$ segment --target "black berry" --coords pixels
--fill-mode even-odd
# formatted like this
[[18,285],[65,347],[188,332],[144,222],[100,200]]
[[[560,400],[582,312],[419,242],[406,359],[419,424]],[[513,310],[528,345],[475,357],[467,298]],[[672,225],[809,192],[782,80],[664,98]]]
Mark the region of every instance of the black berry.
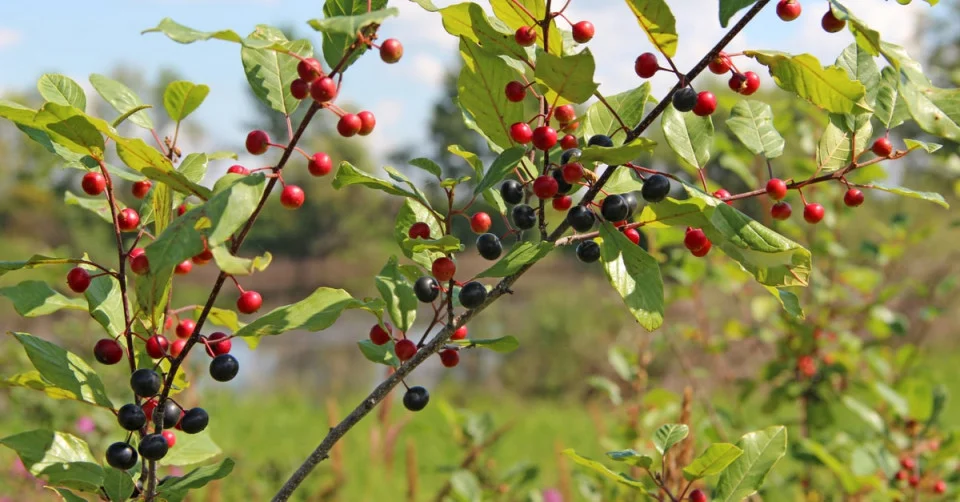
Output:
[[209,368],[209,373],[213,379],[222,382],[226,382],[232,380],[237,374],[239,370],[239,364],[236,358],[229,354],[222,354],[215,357],[211,362]]
[[689,112],[696,106],[698,95],[696,91],[690,87],[684,87],[675,92],[672,99],[672,102],[675,109],[681,112]]
[[571,208],[567,214],[567,220],[574,229],[579,232],[585,232],[591,230],[594,225],[596,217],[592,211],[586,207],[577,205]]
[[591,137],[588,142],[588,146],[613,147],[614,145],[613,140],[608,136],[599,134]]
[[630,192],[621,194],[621,196],[627,204],[628,208],[628,218],[634,214],[638,207],[638,200],[635,192]]
[[582,155],[582,151],[577,148],[571,148],[573,149],[566,150],[561,154],[560,161],[560,166],[565,165],[571,162],[575,162],[579,160]]
[[414,285],[414,290],[415,294],[420,301],[425,303],[429,303],[435,300],[440,295],[440,288],[438,282],[433,277],[427,276],[418,278]]
[[522,184],[515,180],[508,180],[503,182],[500,188],[500,194],[506,203],[514,205],[522,202],[524,193]]
[[472,281],[464,285],[460,291],[458,298],[461,305],[468,309],[476,308],[485,302],[487,295],[486,287],[482,284],[476,281]]
[[130,386],[137,396],[148,398],[154,396],[161,390],[162,380],[158,373],[151,369],[142,368],[135,371],[130,378]]
[[162,418],[163,429],[169,429],[175,427],[180,420],[181,416],[181,408],[171,399],[166,399],[162,405],[155,408],[153,415],[153,420],[155,424]]
[[120,426],[124,429],[130,431],[140,430],[146,423],[147,418],[141,407],[133,403],[129,403],[124,405],[118,410],[117,419]]
[[629,207],[626,200],[620,195],[615,194],[606,197],[601,204],[601,213],[606,220],[614,222],[625,220],[627,218],[629,211]]
[[167,454],[168,450],[167,440],[160,434],[148,434],[143,437],[139,445],[138,450],[140,456],[147,460],[160,460]]
[[646,201],[655,203],[664,200],[670,191],[670,182],[668,178],[660,174],[654,174],[646,179],[641,190],[641,195]]
[[551,173],[552,177],[557,181],[558,187],[557,194],[564,195],[569,193],[573,189],[573,185],[567,182],[564,178],[561,169],[553,169]]
[[132,446],[125,442],[115,442],[108,447],[106,451],[106,458],[107,462],[110,466],[120,470],[126,470],[130,469],[136,465],[138,458],[137,453]]
[[429,392],[423,386],[415,386],[409,388],[404,395],[403,399],[403,403],[406,408],[411,411],[419,411],[424,409],[427,405],[429,401]]
[[512,218],[514,225],[521,230],[527,230],[533,228],[537,222],[537,217],[535,211],[531,206],[524,204],[519,204],[514,207],[512,211]]
[[578,259],[585,263],[591,263],[597,261],[600,257],[600,246],[594,240],[589,240],[587,241],[583,241],[577,246],[576,251]]
[[195,434],[204,430],[207,426],[209,422],[209,414],[202,408],[193,408],[186,411],[181,420],[180,428],[187,434]]
[[503,248],[500,240],[497,235],[490,233],[486,233],[479,236],[476,242],[476,246],[481,256],[488,260],[495,260],[501,256]]

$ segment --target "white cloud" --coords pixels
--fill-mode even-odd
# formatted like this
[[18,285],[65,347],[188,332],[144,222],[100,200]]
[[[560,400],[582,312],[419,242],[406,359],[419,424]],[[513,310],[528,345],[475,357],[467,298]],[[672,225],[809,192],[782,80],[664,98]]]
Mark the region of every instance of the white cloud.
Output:
[[442,84],[446,69],[446,66],[440,58],[426,53],[417,53],[413,57],[409,65],[405,67],[405,73],[415,81],[432,86],[438,87]]
[[8,49],[19,45],[23,38],[23,33],[22,31],[9,28],[0,27],[0,50]]
[[405,103],[401,100],[397,99],[383,99],[375,104],[377,124],[380,126],[393,128],[402,125],[400,120],[403,115]]

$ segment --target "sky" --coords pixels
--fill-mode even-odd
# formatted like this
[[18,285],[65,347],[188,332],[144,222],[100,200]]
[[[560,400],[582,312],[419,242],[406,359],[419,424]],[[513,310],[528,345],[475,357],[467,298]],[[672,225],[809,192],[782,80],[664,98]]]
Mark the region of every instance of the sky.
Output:
[[[287,0],[46,0],[42,2],[2,1],[0,9],[0,92],[35,88],[37,77],[46,72],[64,73],[95,94],[86,79],[90,73],[108,73],[120,64],[142,69],[148,82],[154,80],[160,67],[175,67],[183,78],[212,87],[205,104],[189,119],[202,122],[217,147],[241,152],[247,125],[255,116],[248,97],[237,44],[219,41],[200,42],[190,45],[177,44],[161,34],[139,34],[167,17],[202,31],[230,28],[245,36],[259,23],[297,27],[319,47],[319,37],[305,22],[322,16],[322,0]],[[361,140],[379,156],[405,144],[424,145],[427,139],[427,120],[434,102],[441,94],[444,69],[457,64],[457,40],[442,29],[439,14],[427,12],[410,0],[390,0],[390,6],[399,8],[400,15],[383,23],[380,38],[398,38],[405,47],[403,59],[395,65],[385,65],[372,53],[347,70],[339,102],[374,111],[378,121],[375,133]],[[596,80],[603,94],[613,94],[638,86],[643,81],[633,73],[633,61],[640,53],[654,50],[623,1],[615,0],[573,0],[566,14],[572,21],[589,20],[596,26],[597,36],[588,44],[597,62]],[[832,62],[846,44],[854,41],[849,31],[829,35],[818,27],[827,3],[822,0],[802,0],[803,12],[799,19],[787,24],[776,18],[773,1],[729,47],[728,53],[752,48],[811,53],[825,63]],[[679,49],[675,61],[682,71],[692,66],[724,33],[717,16],[717,0],[668,0],[678,20]],[[922,52],[914,41],[917,20],[945,7],[932,8],[921,0],[904,7],[894,1],[844,0],[844,4],[870,26],[881,32],[885,40],[904,45],[917,58]],[[655,93],[663,95],[672,83],[669,74],[652,78]],[[766,72],[742,57],[736,61],[741,70],[753,69],[765,77]],[[433,0],[436,5],[444,6],[460,2]],[[767,77],[763,85],[774,85]]]

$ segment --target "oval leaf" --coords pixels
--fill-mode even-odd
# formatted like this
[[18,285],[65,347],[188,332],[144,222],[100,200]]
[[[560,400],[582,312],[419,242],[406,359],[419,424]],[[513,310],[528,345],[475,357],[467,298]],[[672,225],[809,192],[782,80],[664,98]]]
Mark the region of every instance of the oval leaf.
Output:
[[645,329],[652,331],[659,327],[663,321],[664,309],[663,284],[659,266],[656,260],[640,247],[636,245],[606,221],[600,228],[600,235],[603,240],[601,244],[601,259],[608,281],[620,295],[630,312]]

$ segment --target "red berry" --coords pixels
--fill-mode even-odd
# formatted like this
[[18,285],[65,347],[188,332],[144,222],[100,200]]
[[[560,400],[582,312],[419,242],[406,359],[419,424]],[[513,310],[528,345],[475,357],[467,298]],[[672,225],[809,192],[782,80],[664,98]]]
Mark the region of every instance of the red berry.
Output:
[[746,84],[746,78],[743,74],[737,73],[733,73],[728,81],[728,85],[730,89],[737,93],[741,93],[744,88]]
[[934,485],[933,490],[936,494],[942,494],[946,492],[947,488],[946,482],[942,480],[938,480]]
[[81,187],[86,194],[93,196],[103,193],[106,188],[106,181],[103,175],[97,172],[87,172],[82,178],[81,183]]
[[106,338],[98,341],[95,345],[94,350],[94,354],[97,361],[103,364],[110,365],[115,364],[123,358],[124,351],[120,344],[115,339]]
[[322,152],[317,152],[308,160],[308,169],[311,175],[316,176],[323,176],[331,172],[333,166],[331,157],[327,154]]
[[229,353],[232,348],[232,342],[230,338],[226,333],[220,332],[213,332],[207,339],[207,353],[212,357],[223,354]]
[[310,87],[307,81],[300,79],[296,79],[291,82],[290,87],[290,91],[292,96],[297,99],[301,100],[305,98],[309,95],[310,91]]
[[401,361],[406,361],[412,358],[418,350],[415,343],[408,339],[403,339],[396,342],[394,349],[397,356]]
[[133,248],[128,254],[128,258],[132,260],[132,259],[145,254],[145,249],[143,248]]
[[164,331],[169,331],[173,326],[173,324],[174,320],[172,316],[167,316],[164,322]]
[[526,87],[521,82],[517,81],[510,81],[505,87],[505,93],[508,100],[512,102],[520,102],[525,98],[526,94]]
[[192,261],[188,259],[183,261],[176,265],[174,272],[179,275],[185,275],[189,273],[192,269],[193,265]]
[[900,464],[903,469],[909,472],[914,470],[916,466],[915,461],[912,457],[905,456],[900,459]]
[[213,253],[209,249],[205,249],[200,253],[191,258],[194,263],[198,265],[204,265],[213,259]]
[[815,224],[821,221],[825,214],[825,209],[821,204],[817,203],[810,203],[805,205],[803,214],[804,218],[808,223]]
[[562,149],[566,150],[576,148],[579,146],[578,140],[575,136],[571,134],[567,134],[560,139],[560,145]]
[[562,195],[558,195],[553,198],[552,202],[552,206],[555,210],[560,211],[564,211],[569,210],[572,205],[572,199],[570,196]]
[[811,356],[807,355],[803,355],[798,358],[797,363],[797,370],[805,377],[809,378],[815,375],[817,369],[815,360]]
[[451,337],[451,340],[459,340],[466,339],[468,333],[468,329],[466,325],[458,327]]
[[795,20],[800,16],[802,8],[799,2],[795,0],[780,0],[777,6],[776,11],[781,20],[789,22]]
[[872,152],[879,157],[888,157],[892,154],[893,150],[893,146],[889,139],[885,137],[876,139],[871,148]]
[[[711,195],[719,199],[723,199],[733,196],[728,190],[720,188]],[[731,205],[733,201],[726,201],[726,204]]]
[[[227,173],[231,174],[248,175],[250,171],[245,167],[241,165],[232,165],[227,171]],[[179,214],[182,215],[182,213]]]
[[92,281],[88,271],[79,267],[75,267],[70,270],[67,275],[67,283],[69,288],[76,293],[82,293],[86,291]]
[[919,486],[921,480],[919,476],[914,474],[914,475],[909,476],[908,481],[908,482],[911,487],[915,487]]
[[635,61],[635,73],[642,78],[651,78],[659,70],[659,66],[657,56],[651,52],[647,52],[640,55]]
[[841,31],[846,25],[846,20],[841,20],[835,17],[831,9],[828,10],[821,19],[821,25],[823,30],[829,33],[835,33]]
[[691,251],[692,255],[696,257],[702,257],[707,255],[712,247],[712,243],[708,240],[705,246],[700,249],[696,251]]
[[684,238],[684,244],[686,248],[692,252],[697,252],[704,248],[710,242],[702,229],[696,228],[688,228]]
[[778,178],[771,178],[766,185],[766,192],[771,199],[779,201],[786,197],[788,189],[786,183],[782,180]]
[[595,27],[590,21],[580,21],[572,26],[573,37],[576,42],[581,44],[589,42],[595,36]]
[[474,233],[481,234],[486,233],[490,229],[492,222],[490,215],[485,212],[478,212],[473,215],[470,220],[471,229]]
[[243,292],[237,300],[237,310],[244,314],[252,314],[258,311],[262,305],[262,296],[256,291],[249,290]]
[[140,217],[136,210],[132,208],[125,208],[117,215],[117,222],[121,231],[132,231],[137,229],[140,221]]
[[337,95],[338,91],[336,82],[331,77],[321,77],[320,79],[312,83],[310,87],[310,94],[313,99],[318,102],[323,103],[332,101]]
[[696,489],[691,491],[689,497],[690,502],[707,502],[707,497],[700,489]]
[[454,349],[445,349],[439,353],[442,364],[449,369],[458,365],[460,359],[459,352]]
[[[178,216],[182,216],[186,213],[188,208],[187,207],[186,203],[181,203],[177,208],[177,214]],[[236,167],[243,167],[241,166],[233,166]]]
[[864,201],[864,196],[862,191],[858,189],[854,188],[850,188],[845,192],[844,197],[844,203],[849,207],[856,207],[861,205]]
[[719,75],[721,75],[729,71],[731,67],[729,58],[725,53],[721,51],[709,64],[709,68],[712,73]]
[[790,204],[786,202],[778,202],[771,207],[771,215],[774,219],[779,220],[786,220],[791,216],[792,212],[792,208]]
[[414,239],[418,238],[425,239],[430,239],[430,228],[428,224],[424,222],[417,222],[412,225],[408,231],[409,238]]
[[146,351],[149,356],[154,359],[159,359],[165,356],[169,345],[168,340],[161,335],[154,335],[149,338],[146,343]]
[[134,197],[138,199],[142,199],[146,196],[152,185],[152,183],[148,180],[136,181],[132,186],[132,193]]
[[537,33],[534,27],[521,27],[516,30],[514,37],[516,42],[520,45],[525,47],[530,46],[536,43]]
[[640,239],[640,235],[638,231],[634,228],[627,228],[623,230],[624,235],[635,244],[639,246]]
[[568,183],[573,184],[579,182],[583,178],[584,170],[582,165],[578,162],[571,162],[566,164],[560,169],[564,180]]
[[377,345],[385,345],[392,337],[392,328],[388,323],[384,323],[384,327],[382,327],[378,324],[373,325],[369,333],[369,337],[372,342]]
[[538,149],[546,151],[556,145],[558,138],[557,132],[552,128],[548,126],[540,126],[533,130],[532,139],[534,146]]
[[270,139],[268,133],[262,130],[254,130],[249,132],[246,138],[245,145],[248,152],[253,155],[260,155],[266,152],[269,147]]
[[573,105],[565,105],[559,106],[554,109],[554,117],[562,124],[566,124],[572,122],[576,117],[576,111]]
[[344,137],[351,137],[357,134],[362,129],[362,120],[356,115],[347,113],[342,116],[338,122],[337,129],[340,135]]
[[541,175],[533,182],[533,191],[536,196],[541,199],[548,199],[557,194],[559,187],[557,180],[553,176],[547,175]]
[[175,433],[171,430],[163,430],[161,434],[166,441],[168,448],[172,448],[176,442],[176,437]]
[[323,75],[323,71],[321,63],[314,58],[306,58],[297,63],[297,71],[301,81],[305,84],[308,84],[318,79]]
[[141,254],[132,258],[130,262],[131,271],[138,275],[143,275],[149,273],[150,267],[148,258],[145,254]]
[[521,122],[511,124],[510,135],[514,141],[521,144],[528,144],[533,138],[533,131],[527,123]]
[[903,470],[899,470],[895,475],[895,479],[899,481],[903,481],[907,479],[909,477],[909,473],[907,471]]
[[710,115],[716,110],[717,104],[716,96],[711,91],[702,91],[698,94],[696,103],[693,109],[693,113],[701,117]]
[[[561,124],[561,130],[566,133],[572,133],[576,132],[580,125],[579,121],[575,121],[567,124]],[[576,147],[576,145],[573,146]]]
[[746,95],[751,95],[759,89],[760,85],[760,80],[759,76],[755,73],[751,71],[744,72],[745,82],[743,87],[740,91],[741,94]]
[[401,58],[403,54],[403,46],[399,40],[391,38],[384,41],[380,47],[380,56],[383,61],[389,64],[397,63]]
[[187,342],[187,339],[177,339],[170,344],[169,351],[170,355],[175,358],[179,357],[183,349]]
[[142,404],[141,407],[145,414],[148,418],[148,420],[152,420],[153,414],[157,406],[157,401],[154,399],[149,399]]
[[376,124],[376,120],[374,114],[369,111],[360,111],[357,115],[360,119],[361,123],[361,127],[357,134],[363,136],[367,136],[373,131]]
[[456,265],[454,261],[447,257],[439,257],[433,263],[431,269],[434,276],[438,281],[443,282],[448,281],[454,277],[456,270]]
[[305,195],[303,190],[299,186],[293,185],[286,185],[281,192],[280,199],[282,205],[288,209],[296,209],[302,206],[305,200]]
[[189,338],[195,330],[196,324],[192,319],[181,319],[176,328],[175,333],[177,338],[184,339]]

